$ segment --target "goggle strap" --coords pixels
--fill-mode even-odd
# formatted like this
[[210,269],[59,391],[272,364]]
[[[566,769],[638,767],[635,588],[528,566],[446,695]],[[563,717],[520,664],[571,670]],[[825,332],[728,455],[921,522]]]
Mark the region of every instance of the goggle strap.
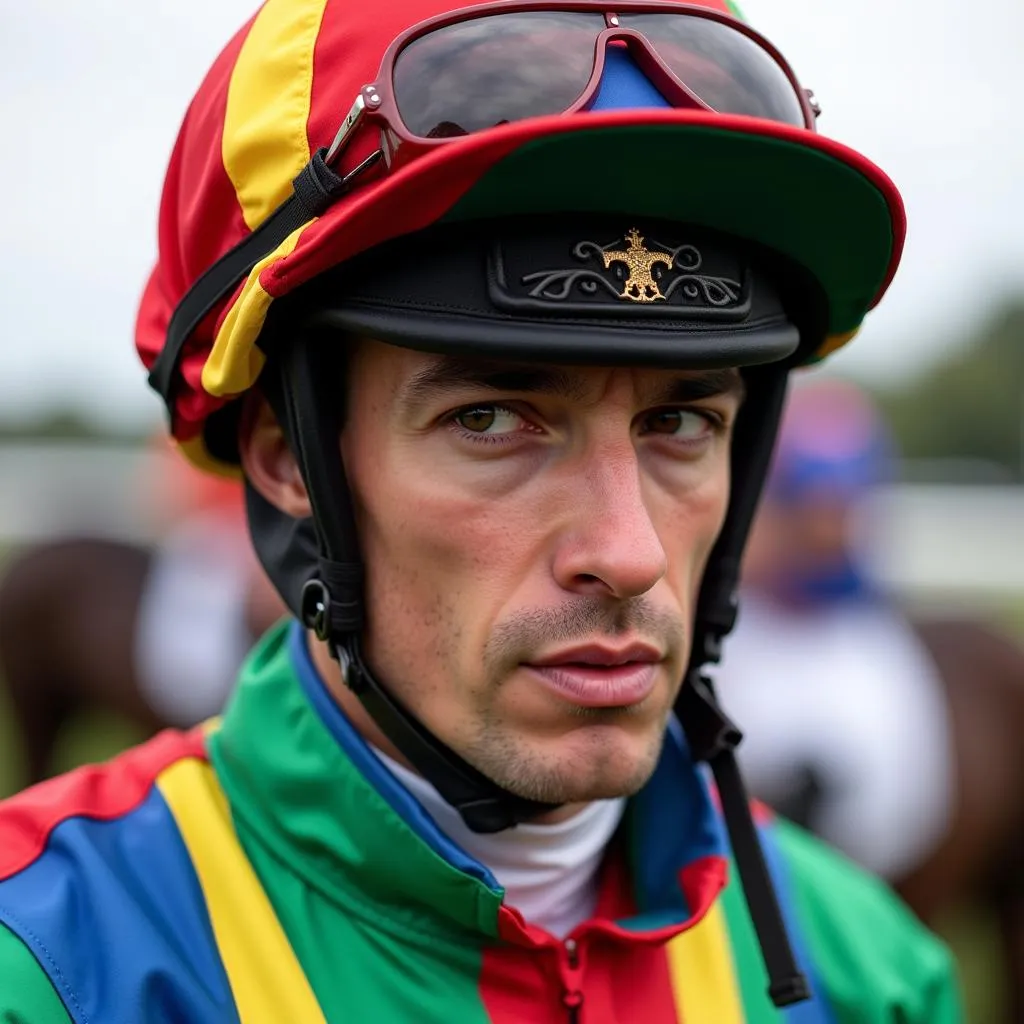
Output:
[[168,324],[165,343],[150,371],[148,381],[171,409],[175,377],[188,339],[213,308],[236,288],[258,263],[277,248],[293,232],[322,214],[334,202],[350,189],[352,180],[381,159],[382,155],[378,150],[343,178],[330,169],[326,161],[326,149],[320,148],[293,181],[293,192],[262,224],[208,268],[195,282],[178,304]]

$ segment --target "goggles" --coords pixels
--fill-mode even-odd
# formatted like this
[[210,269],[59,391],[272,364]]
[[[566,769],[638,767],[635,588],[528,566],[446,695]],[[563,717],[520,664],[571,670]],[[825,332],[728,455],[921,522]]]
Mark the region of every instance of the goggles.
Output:
[[788,64],[772,44],[737,19],[708,8],[637,0],[618,0],[613,11],[597,9],[592,0],[573,0],[555,5],[501,0],[426,20],[397,37],[386,51],[376,82],[362,88],[325,157],[329,165],[335,161],[359,123],[369,120],[381,124],[383,158],[392,169],[452,138],[531,117],[585,111],[598,99],[608,45],[623,46],[671,106],[762,118],[812,130],[819,111],[810,93],[802,88]]

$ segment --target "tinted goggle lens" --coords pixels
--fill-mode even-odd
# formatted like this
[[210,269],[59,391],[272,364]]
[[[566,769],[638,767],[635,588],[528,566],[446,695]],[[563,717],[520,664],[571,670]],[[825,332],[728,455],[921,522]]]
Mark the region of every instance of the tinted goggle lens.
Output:
[[562,12],[524,12],[486,16],[447,26],[410,42],[396,57],[393,74],[394,98],[405,126],[417,137],[432,138],[471,133],[510,121],[560,112],[570,108],[586,87],[593,71],[597,37],[606,25],[602,14]]
[[635,29],[647,38],[659,56],[677,78],[711,109],[721,113],[755,116],[801,127],[806,125],[805,112],[794,85],[778,62],[753,39],[726,24],[706,18],[668,14],[620,15],[621,27]]
[[[490,15],[445,26],[413,40],[398,53],[393,68],[393,95],[403,122],[413,135],[427,139],[469,134],[507,122],[567,111],[578,101],[590,81],[595,66],[598,36],[607,28],[603,14],[581,12],[538,11]],[[619,16],[620,27],[641,33],[664,64],[680,82],[710,108],[718,112],[762,117],[802,127],[806,124],[804,111],[792,81],[773,57],[745,33],[712,19],[682,14],[639,13]]]

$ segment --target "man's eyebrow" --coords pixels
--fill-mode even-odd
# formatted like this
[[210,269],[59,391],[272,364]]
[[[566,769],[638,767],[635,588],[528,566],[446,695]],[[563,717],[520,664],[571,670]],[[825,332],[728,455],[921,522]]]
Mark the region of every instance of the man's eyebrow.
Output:
[[414,374],[401,388],[401,399],[407,403],[424,402],[450,392],[468,387],[476,387],[499,392],[529,392],[550,394],[571,399],[584,397],[583,383],[563,370],[551,367],[500,363],[466,359],[455,356],[443,356],[438,362]]
[[655,404],[682,404],[734,393],[741,401],[745,395],[745,383],[740,373],[733,368],[696,371],[684,377],[677,378],[660,391]]
[[[446,355],[433,364],[415,373],[401,388],[401,400],[408,405],[426,402],[464,388],[478,388],[498,392],[542,393],[570,399],[581,400],[586,397],[586,385],[579,378],[557,367],[487,361]],[[657,391],[653,404],[683,404],[732,393],[742,399],[745,392],[744,380],[735,368],[691,371],[671,381]]]

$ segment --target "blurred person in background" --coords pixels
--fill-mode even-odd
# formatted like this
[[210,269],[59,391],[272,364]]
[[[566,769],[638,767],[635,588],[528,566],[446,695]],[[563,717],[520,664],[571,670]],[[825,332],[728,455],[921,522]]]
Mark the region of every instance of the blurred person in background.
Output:
[[758,724],[745,738],[740,755],[760,795],[886,878],[899,878],[933,848],[949,823],[953,785],[948,711],[934,665],[911,626],[865,567],[865,499],[894,478],[893,442],[866,394],[849,382],[802,381],[790,392],[765,493],[744,558],[742,611],[717,673],[723,699],[739,722]]
[[1007,1020],[1024,1021],[1024,730],[1024,650],[978,617],[911,615],[872,571],[885,523],[872,514],[871,498],[899,477],[895,440],[867,392],[850,382],[836,379],[803,380],[790,391],[764,496],[744,557],[741,614],[715,674],[724,706],[747,729],[739,752],[753,791],[779,812],[804,825],[892,883],[924,921],[933,924],[966,902],[981,903],[997,916],[1014,994]]
[[153,542],[144,544],[87,536],[71,536],[37,543],[13,555],[0,572],[0,685],[7,691],[14,728],[23,748],[27,782],[40,781],[53,771],[55,750],[65,725],[77,715],[93,712],[113,713],[144,736],[169,726],[189,727],[221,711],[244,657],[257,638],[284,612],[284,607],[256,559],[247,530],[241,481],[199,473],[162,435],[151,442],[138,484],[140,509]]

